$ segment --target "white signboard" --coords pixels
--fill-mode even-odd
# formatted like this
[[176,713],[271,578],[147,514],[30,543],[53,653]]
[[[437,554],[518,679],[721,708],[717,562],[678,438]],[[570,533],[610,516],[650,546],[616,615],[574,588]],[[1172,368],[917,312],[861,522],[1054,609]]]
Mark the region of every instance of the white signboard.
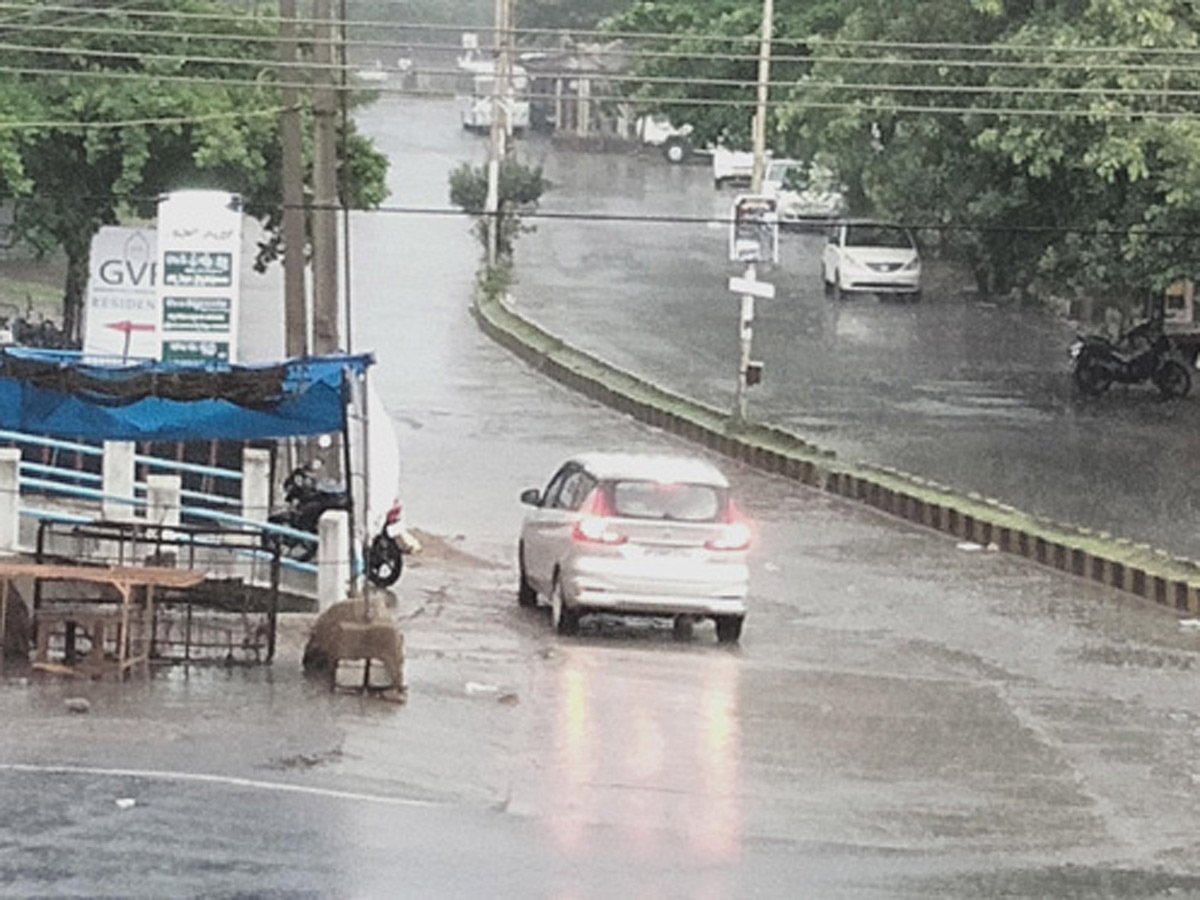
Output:
[[755,279],[733,277],[729,278],[729,289],[734,292],[745,295],[751,295],[765,299],[773,299],[775,295],[775,286],[769,282],[760,282]]
[[730,261],[752,263],[761,262],[778,262],[778,202],[775,198],[761,195],[738,195],[733,203],[729,245]]
[[85,354],[135,358],[158,358],[160,349],[159,312],[156,281],[156,233],[152,229],[104,226],[92,237],[88,286],[83,325],[83,350]]
[[240,284],[242,207],[239,195],[216,191],[181,191],[162,196],[158,209],[158,301],[160,316],[161,357],[164,361],[195,362],[210,360],[235,362]]

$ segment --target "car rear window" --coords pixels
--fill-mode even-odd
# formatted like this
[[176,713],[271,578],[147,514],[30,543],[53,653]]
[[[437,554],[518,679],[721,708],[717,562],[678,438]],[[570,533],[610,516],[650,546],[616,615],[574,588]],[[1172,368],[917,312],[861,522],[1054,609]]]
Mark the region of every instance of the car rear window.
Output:
[[666,483],[643,480],[620,480],[608,486],[613,512],[620,517],[698,522],[719,521],[726,509],[726,493],[724,489],[710,485],[685,483]]
[[845,242],[846,246],[865,246],[909,249],[913,247],[913,242],[907,230],[898,226],[863,224],[847,226]]

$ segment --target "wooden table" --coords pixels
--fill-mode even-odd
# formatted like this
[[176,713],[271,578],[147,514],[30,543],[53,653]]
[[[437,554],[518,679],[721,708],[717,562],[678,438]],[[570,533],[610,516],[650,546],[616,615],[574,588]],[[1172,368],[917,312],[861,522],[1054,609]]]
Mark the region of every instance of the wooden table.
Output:
[[[155,588],[183,589],[196,586],[205,580],[203,572],[158,567],[49,565],[26,562],[0,563],[0,610],[5,608],[12,580],[31,577],[35,583],[32,623],[37,635],[34,668],[77,671],[88,674],[122,674],[136,666],[146,669],[152,654]],[[81,587],[81,596],[44,602],[37,584],[45,581],[73,583]],[[69,650],[60,666],[49,659],[51,633],[60,629],[64,632],[64,647]],[[77,630],[83,630],[90,638],[91,650],[81,662],[72,658],[73,641]],[[118,595],[116,600],[83,595],[88,590],[95,591],[96,587],[112,589]],[[138,646],[130,639],[135,624],[141,627],[143,638]],[[110,656],[105,650],[109,635],[114,636],[115,650]],[[3,638],[3,616],[0,616],[0,642]]]

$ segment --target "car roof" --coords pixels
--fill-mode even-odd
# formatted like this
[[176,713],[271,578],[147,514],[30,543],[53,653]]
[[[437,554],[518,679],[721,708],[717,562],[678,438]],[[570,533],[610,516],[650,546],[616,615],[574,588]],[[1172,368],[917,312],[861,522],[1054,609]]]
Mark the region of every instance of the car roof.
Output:
[[590,473],[601,480],[627,479],[709,484],[720,487],[728,487],[728,482],[724,474],[714,465],[702,459],[671,454],[624,452],[588,452],[573,457],[573,461],[583,466]]

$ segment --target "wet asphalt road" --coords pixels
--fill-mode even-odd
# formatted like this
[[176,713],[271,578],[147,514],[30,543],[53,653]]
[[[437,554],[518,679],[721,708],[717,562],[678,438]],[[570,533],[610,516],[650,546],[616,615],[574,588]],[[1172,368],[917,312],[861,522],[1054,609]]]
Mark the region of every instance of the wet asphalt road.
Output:
[[[867,294],[837,305],[824,297],[819,269],[824,237],[818,232],[783,233],[780,264],[759,277],[776,285],[777,297],[757,302],[753,356],[765,363],[763,383],[749,392],[750,416],[781,426],[849,460],[890,466],[970,492],[991,496],[1034,515],[1102,530],[1200,560],[1200,471],[1195,446],[1200,427],[1200,393],[1175,403],[1161,403],[1151,386],[1116,386],[1100,400],[1084,402],[1072,394],[1067,351],[1076,331],[1071,325],[1040,311],[1010,309],[977,302],[961,278],[933,264],[921,305],[882,303]],[[722,409],[733,407],[738,350],[738,299],[726,283],[744,267],[728,262],[727,220],[735,189],[715,191],[706,165],[671,167],[655,154],[623,155],[554,151],[543,141],[523,144],[527,160],[541,164],[554,187],[545,195],[535,233],[521,238],[518,253],[517,309],[555,334],[635,374]]]
[[[757,528],[753,608],[740,649],[718,648],[709,624],[681,644],[662,623],[591,621],[574,641],[552,636],[545,614],[517,608],[513,556],[520,488],[541,484],[562,455],[584,447],[685,448],[684,444],[551,385],[482,337],[468,315],[475,246],[461,218],[376,213],[353,220],[356,347],[380,353],[375,375],[402,437],[407,517],[429,540],[402,579],[397,604],[408,646],[409,703],[398,707],[306,684],[297,663],[306,622],[289,619],[278,661],[271,668],[161,671],[150,683],[80,684],[7,678],[0,693],[0,891],[3,896],[915,898],[1199,896],[1200,661],[1194,632],[1167,611],[949,540],[781,480],[723,462]],[[440,206],[446,170],[482,147],[459,132],[448,104],[384,102],[361,113],[364,126],[394,156],[397,203]],[[62,704],[68,696],[87,696],[92,712],[72,716]]]

